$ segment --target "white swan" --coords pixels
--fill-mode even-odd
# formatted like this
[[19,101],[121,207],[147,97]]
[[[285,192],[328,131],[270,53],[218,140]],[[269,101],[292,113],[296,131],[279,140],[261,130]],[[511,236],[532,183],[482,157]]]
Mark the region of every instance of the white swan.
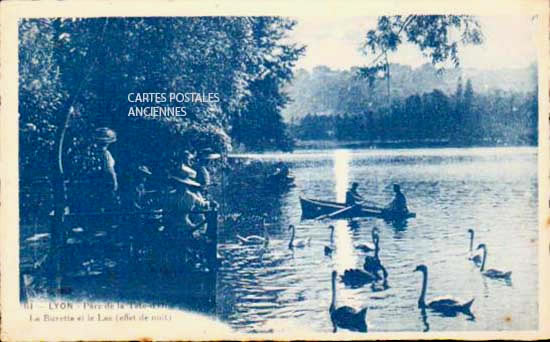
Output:
[[244,237],[238,234],[236,236],[240,243],[246,245],[267,245],[269,242],[269,238],[267,230],[267,228],[264,224],[263,229],[263,236],[253,235],[249,235],[251,236]]
[[374,239],[374,244],[375,246],[374,251],[374,255],[367,255],[365,256],[364,265],[364,269],[368,272],[376,273],[380,268],[381,265],[379,257],[379,236],[375,234]]
[[480,271],[484,276],[495,279],[510,279],[511,277],[511,271],[507,271],[507,272],[495,269],[491,269],[485,270],[485,266],[487,255],[487,249],[486,245],[483,243],[476,248],[479,249],[483,249],[483,260],[481,266]]
[[355,248],[360,250],[366,253],[373,251],[375,251],[376,247],[376,238],[379,234],[379,231],[377,227],[374,227],[371,233],[372,243],[368,243],[370,242],[355,245]]
[[290,224],[288,229],[292,231],[291,236],[291,238],[288,245],[290,249],[295,248],[302,248],[306,246],[310,245],[311,239],[311,237],[307,238],[308,239],[295,240],[295,226]]

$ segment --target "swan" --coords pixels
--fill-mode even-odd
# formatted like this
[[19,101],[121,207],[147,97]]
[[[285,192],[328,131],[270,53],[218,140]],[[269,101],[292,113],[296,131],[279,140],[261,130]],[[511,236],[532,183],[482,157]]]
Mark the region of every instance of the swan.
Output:
[[[366,256],[364,266],[363,265],[364,270],[358,269],[351,269],[345,270],[341,280],[347,285],[353,287],[359,287],[364,285],[368,283],[373,283],[379,280],[384,279],[385,284],[387,285],[386,281],[388,274],[385,268],[381,263],[378,255],[379,247],[379,237],[375,236],[375,256]],[[382,271],[383,275],[383,279],[379,274],[379,271]]]
[[334,236],[334,231],[335,227],[333,225],[329,225],[329,229],[331,230],[330,239],[330,245],[328,246],[325,245],[324,248],[324,254],[327,256],[333,255],[332,254],[334,250],[333,244]]
[[356,245],[355,248],[360,250],[366,253],[373,251],[375,251],[376,247],[375,237],[377,237],[379,232],[378,228],[375,226],[372,230],[371,235],[372,239],[372,243],[365,243]]
[[[379,279],[381,279],[387,280],[388,276],[388,273],[385,267],[381,264],[379,259],[378,259],[376,264],[374,263],[364,264],[364,270],[369,273],[373,274]],[[382,278],[381,278],[379,274],[380,270],[382,273]]]
[[374,274],[360,269],[347,269],[341,277],[342,282],[347,286],[354,288],[357,288],[369,283],[373,283],[381,279],[379,275],[375,273]]
[[441,313],[446,316],[454,316],[460,312],[467,314],[472,315],[470,309],[474,299],[467,302],[461,302],[451,297],[440,297],[426,303],[425,298],[427,286],[428,276],[428,268],[424,265],[418,265],[414,271],[418,271],[422,272],[423,276],[423,280],[421,293],[418,302],[418,306],[421,310],[425,310],[427,308],[437,312]]
[[483,243],[477,247],[478,251],[479,249],[483,249],[483,259],[481,266],[480,271],[484,276],[495,279],[510,279],[511,277],[512,272],[510,271],[505,272],[496,269],[492,269],[484,270],[487,256],[487,250],[486,245]]
[[290,224],[288,229],[292,231],[291,236],[291,238],[288,245],[290,249],[295,248],[302,248],[306,246],[306,245],[310,245],[311,237],[308,238],[303,240],[295,240],[295,226]]
[[244,237],[238,234],[236,236],[240,243],[246,245],[267,245],[269,242],[269,237],[267,232],[267,228],[264,224],[263,229],[263,236],[253,235],[249,235],[251,236]]
[[482,260],[481,261],[481,257],[479,254],[475,254],[474,256],[473,249],[474,234],[475,234],[473,229],[468,229],[468,233],[470,234],[470,238],[469,251],[470,255],[467,260],[471,260],[478,268],[481,264]]
[[336,307],[336,282],[337,272],[333,270],[331,279],[332,291],[332,301],[329,310],[331,321],[333,325],[333,332],[337,332],[337,327],[354,331],[363,332],[367,332],[366,316],[367,312],[367,308],[364,308],[359,311],[351,307],[347,306]]
[[367,255],[365,258],[364,262],[363,269],[367,272],[378,275],[378,271],[382,271],[385,280],[387,277],[387,272],[386,270],[381,263],[379,256],[379,237],[377,234],[375,237],[375,245],[374,256]]

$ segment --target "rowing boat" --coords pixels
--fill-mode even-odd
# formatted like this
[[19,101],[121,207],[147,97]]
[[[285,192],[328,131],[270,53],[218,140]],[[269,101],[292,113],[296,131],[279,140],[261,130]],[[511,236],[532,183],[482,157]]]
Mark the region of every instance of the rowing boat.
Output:
[[[360,205],[357,206],[348,210],[342,210],[348,207],[343,203],[321,200],[309,199],[300,197],[300,202],[302,210],[302,219],[312,219],[329,216],[334,219],[342,219],[356,217],[376,217],[391,221],[397,221],[416,217],[416,214],[411,212],[399,213],[389,211],[382,208]],[[341,210],[341,214],[331,215],[331,214]]]

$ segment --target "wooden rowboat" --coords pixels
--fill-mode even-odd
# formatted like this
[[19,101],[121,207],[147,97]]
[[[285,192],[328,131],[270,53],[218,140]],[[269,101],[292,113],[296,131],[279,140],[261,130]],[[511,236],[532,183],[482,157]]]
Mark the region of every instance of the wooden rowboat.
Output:
[[[302,212],[302,219],[312,219],[329,216],[333,219],[342,219],[356,217],[376,217],[391,221],[398,221],[416,217],[416,214],[411,212],[403,213],[397,213],[388,211],[378,207],[362,206],[358,206],[348,210],[344,210],[347,206],[343,203],[321,200],[309,199],[300,197],[300,201]],[[330,215],[337,212],[341,210],[341,214]]]

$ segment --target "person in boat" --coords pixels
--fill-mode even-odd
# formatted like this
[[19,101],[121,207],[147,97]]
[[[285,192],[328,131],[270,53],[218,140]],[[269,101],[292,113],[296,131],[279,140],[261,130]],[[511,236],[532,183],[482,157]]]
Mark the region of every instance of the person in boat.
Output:
[[408,212],[407,203],[406,199],[403,193],[401,192],[400,185],[394,183],[393,187],[394,193],[395,193],[394,198],[388,205],[385,210],[395,213],[406,213]]
[[346,193],[346,203],[345,203],[347,207],[361,204],[364,200],[363,198],[358,192],[359,183],[355,182],[353,182],[351,186]]

